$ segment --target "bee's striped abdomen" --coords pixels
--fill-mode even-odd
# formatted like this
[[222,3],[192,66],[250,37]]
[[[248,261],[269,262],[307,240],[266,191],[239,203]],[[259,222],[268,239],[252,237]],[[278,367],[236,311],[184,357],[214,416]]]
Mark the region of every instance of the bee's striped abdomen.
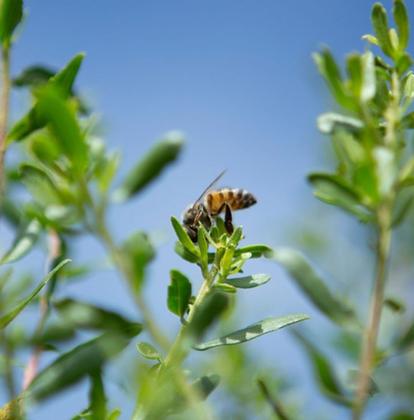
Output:
[[219,214],[220,212],[224,210],[224,204],[228,204],[233,211],[246,208],[251,206],[256,203],[256,199],[252,194],[245,190],[241,189],[236,189],[225,188],[215,191],[211,191],[205,195],[205,205],[212,216]]

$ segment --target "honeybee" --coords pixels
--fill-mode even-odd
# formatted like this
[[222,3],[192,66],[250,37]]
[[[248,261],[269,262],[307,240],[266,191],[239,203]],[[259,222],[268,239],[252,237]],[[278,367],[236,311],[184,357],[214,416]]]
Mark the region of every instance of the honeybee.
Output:
[[257,202],[256,198],[249,192],[243,189],[233,188],[223,188],[214,190],[210,190],[223,175],[224,171],[214,179],[202,193],[198,199],[192,204],[188,206],[183,215],[182,223],[193,242],[197,241],[198,228],[200,222],[208,230],[211,228],[214,218],[224,211],[225,215],[224,220],[227,231],[230,235],[233,231],[232,216],[232,211],[248,208]]

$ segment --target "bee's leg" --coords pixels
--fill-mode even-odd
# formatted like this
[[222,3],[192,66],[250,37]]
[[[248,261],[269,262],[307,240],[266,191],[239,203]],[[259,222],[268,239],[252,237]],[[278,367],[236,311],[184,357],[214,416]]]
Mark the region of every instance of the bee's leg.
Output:
[[233,224],[232,221],[232,214],[230,206],[226,203],[225,204],[225,216],[224,221],[226,229],[229,234],[232,234],[234,230]]

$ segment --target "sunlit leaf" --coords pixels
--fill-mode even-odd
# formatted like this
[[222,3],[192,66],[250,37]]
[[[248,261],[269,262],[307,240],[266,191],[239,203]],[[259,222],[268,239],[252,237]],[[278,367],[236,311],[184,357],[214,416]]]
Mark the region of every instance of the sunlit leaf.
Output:
[[322,133],[327,134],[333,134],[336,130],[343,129],[353,132],[358,132],[363,126],[363,122],[358,119],[337,113],[329,112],[320,115],[317,120],[317,124],[318,128]]
[[372,12],[371,18],[375,33],[381,48],[386,55],[393,57],[394,50],[390,39],[388,23],[387,14],[385,8],[379,3],[375,3],[373,7]]
[[254,275],[236,278],[228,278],[225,282],[237,288],[251,288],[259,286],[268,282],[271,278],[269,275],[265,274],[254,274]]
[[190,238],[180,222],[174,217],[171,217],[171,222],[178,239],[187,251],[198,258],[200,253],[199,250]]
[[32,220],[25,228],[16,238],[13,243],[11,247],[3,256],[0,260],[0,264],[5,264],[17,261],[23,257],[32,249],[36,242],[38,238],[41,231],[41,227],[40,223],[36,220]]
[[248,341],[277,330],[310,318],[304,314],[293,314],[281,317],[271,317],[255,323],[225,336],[202,343],[194,346],[194,349],[202,351],[212,348],[227,345],[233,345],[242,343]]
[[249,258],[258,258],[267,256],[267,254],[271,254],[272,250],[269,246],[261,244],[253,244],[255,245],[250,245],[242,247],[237,248],[234,253],[235,257],[239,256],[243,254],[251,254]]
[[177,270],[170,270],[170,284],[168,287],[168,292],[167,305],[169,310],[180,317],[183,317],[187,311],[192,292],[192,286],[190,280],[183,274]]
[[48,281],[52,279],[56,272],[57,272],[65,265],[71,260],[67,259],[56,266],[53,270],[49,272],[39,284],[32,292],[29,296],[24,299],[19,303],[9,312],[1,317],[0,318],[0,329],[4,328],[19,315],[22,310],[34,299],[47,283]]
[[151,360],[156,360],[160,361],[162,360],[161,356],[157,350],[150,344],[146,342],[139,342],[137,345],[137,349],[140,354],[145,358]]
[[285,248],[274,249],[272,258],[285,268],[295,282],[320,311],[333,321],[341,325],[357,325],[358,323],[354,310],[346,304],[344,300],[332,294],[322,279],[303,255],[293,249]]
[[130,198],[139,192],[156,179],[167,166],[176,160],[182,148],[184,142],[181,134],[175,133],[170,133],[162,140],[155,144],[127,175],[125,179],[114,193],[113,197],[115,201],[124,201]]
[[404,2],[401,0],[394,0],[393,11],[394,20],[396,24],[398,32],[399,43],[399,47],[400,51],[404,51],[407,47],[409,39],[409,21],[407,11]]

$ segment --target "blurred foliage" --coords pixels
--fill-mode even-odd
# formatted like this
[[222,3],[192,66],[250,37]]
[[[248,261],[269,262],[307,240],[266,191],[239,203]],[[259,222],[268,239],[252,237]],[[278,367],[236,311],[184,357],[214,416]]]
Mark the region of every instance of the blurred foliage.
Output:
[[[294,332],[295,341],[308,357],[319,392],[333,403],[353,412],[355,420],[361,417],[369,398],[385,394],[390,400],[388,419],[412,419],[413,361],[414,326],[410,301],[382,289],[394,281],[389,249],[392,233],[398,269],[408,271],[411,263],[414,171],[413,149],[409,133],[414,127],[414,76],[409,48],[409,21],[403,0],[394,0],[392,12],[396,28],[389,27],[386,9],[377,3],[372,8],[373,33],[363,38],[380,51],[376,56],[369,47],[362,53],[349,54],[342,69],[328,48],[313,56],[334,100],[336,108],[318,117],[319,131],[330,137],[336,167],[333,171],[311,173],[308,178],[317,199],[338,208],[364,225],[376,241],[377,275],[372,318],[378,318],[384,305],[395,321],[382,332],[378,346],[375,322],[365,322],[366,302],[347,300],[311,261],[295,249],[244,243],[245,236],[241,227],[232,227],[229,209],[224,206],[225,218],[213,217],[199,200],[189,209],[196,215],[191,229],[172,216],[171,223],[177,238],[175,252],[199,271],[201,287],[196,291],[194,279],[172,267],[165,306],[176,316],[177,331],[173,340],[165,333],[144,294],[149,264],[156,262],[157,251],[150,234],[139,229],[120,241],[115,240],[107,221],[108,212],[140,195],[179,159],[185,141],[179,132],[169,132],[153,144],[119,180],[118,171],[121,164],[119,152],[107,151],[104,140],[96,136],[92,111],[83,101],[74,85],[86,55],[78,53],[60,70],[41,65],[31,66],[13,79],[4,71],[4,84],[27,90],[32,100],[30,110],[0,135],[2,158],[9,147],[15,149],[17,158],[5,168],[0,165],[2,222],[6,222],[15,237],[0,255],[0,340],[3,352],[0,366],[9,402],[0,410],[0,419],[30,417],[31,404],[52,398],[83,380],[90,381],[88,404],[74,419],[115,419],[124,414],[108,392],[106,367],[128,347],[137,347],[127,373],[135,378],[128,384],[129,395],[136,398],[132,419],[181,418],[226,418],[239,419],[262,418],[298,419],[319,418],[317,413],[307,413],[302,406],[301,383],[277,369],[284,361],[263,361],[241,344],[308,319],[306,314],[291,314],[255,321],[241,328],[233,315],[241,288],[245,293],[270,281],[269,274],[249,272],[250,260],[265,258],[282,266],[311,303],[335,326],[334,338],[325,343],[321,333]],[[67,296],[66,285],[76,277],[86,280],[96,267],[69,264],[78,237],[89,235],[101,242],[134,301],[139,315],[129,318],[123,314],[121,304],[109,309],[89,301]],[[3,70],[7,68],[18,26],[24,13],[22,1],[0,1],[0,37],[3,53]],[[319,256],[336,247],[335,239],[327,237],[320,222],[315,229],[301,232],[302,245]],[[43,280],[32,289],[32,278],[19,274],[33,252],[43,256],[47,267]],[[9,94],[5,86],[0,116],[7,121]],[[29,304],[38,316],[31,323],[20,323]],[[340,373],[336,362],[347,359],[348,380]],[[358,293],[371,289],[363,275],[358,283]],[[48,350],[52,360],[40,369],[39,359]],[[24,366],[23,385],[16,381],[16,367]],[[135,341],[140,332],[146,332],[145,341]],[[361,352],[363,363],[357,367]]]

